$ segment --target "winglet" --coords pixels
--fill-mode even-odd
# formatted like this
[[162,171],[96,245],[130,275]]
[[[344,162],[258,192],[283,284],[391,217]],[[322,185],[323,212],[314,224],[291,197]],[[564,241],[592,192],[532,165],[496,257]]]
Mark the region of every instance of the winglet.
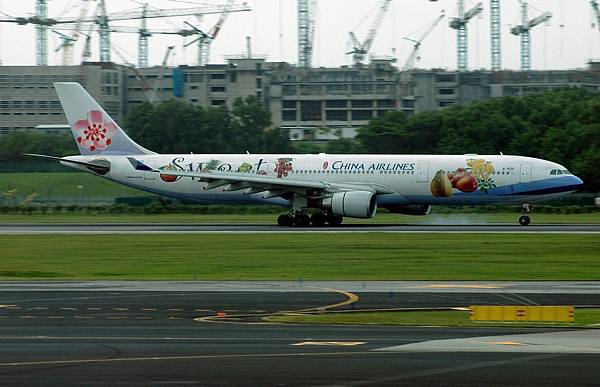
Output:
[[142,171],[154,171],[152,168],[140,161],[132,157],[127,157],[128,161],[131,163],[135,170]]

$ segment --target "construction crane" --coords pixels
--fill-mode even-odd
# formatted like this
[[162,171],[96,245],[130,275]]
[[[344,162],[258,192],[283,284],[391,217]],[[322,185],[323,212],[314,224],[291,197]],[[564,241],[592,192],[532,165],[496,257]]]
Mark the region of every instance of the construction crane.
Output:
[[210,45],[216,38],[223,26],[229,14],[229,9],[234,5],[234,0],[229,0],[225,5],[225,10],[221,14],[217,22],[209,32],[208,35],[210,39],[208,40],[198,39],[198,65],[201,66],[209,63],[210,55]]
[[531,69],[531,51],[530,30],[536,26],[549,20],[552,16],[551,12],[546,12],[528,21],[528,6],[526,1],[520,0],[521,8],[521,24],[511,28],[510,32],[514,35],[520,36],[521,40],[521,71],[527,71]]
[[352,50],[346,54],[353,54],[353,60],[355,65],[359,65],[364,60],[372,45],[381,24],[392,0],[382,0],[378,12],[368,33],[366,38],[363,43],[360,43],[354,33],[353,31],[349,33],[353,48]]
[[141,9],[130,11],[115,13],[106,16],[106,23],[102,23],[102,16],[95,22],[99,25],[101,40],[101,52],[108,52],[108,55],[101,57],[100,61],[110,61],[110,44],[108,39],[105,39],[105,43],[102,42],[102,35],[109,36],[110,28],[107,21],[127,20],[134,19],[142,19],[142,26],[139,31],[139,49],[138,47],[139,56],[138,63],[147,65],[147,38],[150,36],[146,27],[145,20],[151,18],[212,14],[220,13],[221,15],[236,12],[251,11],[245,2],[238,6],[231,1],[224,6],[220,5],[209,5],[202,7],[175,9],[149,9],[145,4]]
[[47,26],[43,24],[43,20],[47,20],[47,4],[46,0],[36,0],[36,16],[40,22],[40,23],[36,25],[36,64],[39,66],[43,66],[47,65],[47,51],[48,39]]
[[[199,34],[195,29],[145,29],[143,33],[149,36],[161,34],[168,35],[178,35],[184,37],[193,36]],[[130,33],[141,34],[139,28],[127,26],[109,26],[109,33]],[[91,45],[90,47],[91,38],[90,34],[93,29],[94,31],[94,25],[90,24],[91,28],[86,36],[86,44],[87,48],[84,51],[85,55],[83,55],[84,59],[89,59],[91,56]],[[144,59],[138,58],[138,67],[147,67],[147,56]],[[61,31],[72,30],[69,27],[62,27],[55,30]],[[147,50],[140,50],[138,46],[138,57],[141,53],[144,56],[144,52],[147,55]]]
[[458,71],[467,71],[468,67],[468,56],[467,33],[467,25],[472,18],[482,12],[483,8],[481,1],[467,12],[464,11],[464,0],[458,0],[458,17],[451,19],[449,25],[452,29],[457,30],[457,65]]
[[596,20],[596,26],[600,32],[600,9],[597,1],[595,0],[591,0],[590,5],[591,3]]
[[418,55],[421,44],[425,38],[429,35],[445,16],[443,12],[441,15],[436,18],[434,22],[430,24],[420,37],[420,38],[416,40],[407,37],[403,38],[414,43],[413,48],[409,56],[402,69],[402,73],[401,80],[404,82],[408,82],[410,79],[411,70],[414,68],[415,63],[418,58]]
[[67,35],[61,32],[56,29],[51,30],[60,36],[62,40],[62,44],[55,50],[55,52],[62,49],[63,56],[62,59],[62,65],[73,65],[73,46],[77,41],[81,33],[82,21],[85,17],[87,15],[89,2],[88,0],[82,0],[80,10],[79,17],[75,23],[74,27],[70,29],[72,31],[70,35]]
[[168,46],[163,59],[160,69],[160,73],[156,81],[150,97],[149,100],[151,103],[155,103],[157,99],[156,98],[158,89],[161,83],[164,76],[168,61],[170,55],[175,46]]
[[[105,62],[110,62],[110,54],[111,50],[110,37],[110,29],[109,22],[123,20],[158,18],[183,16],[205,14],[220,14],[224,12],[227,7],[220,5],[209,5],[198,7],[175,9],[144,9],[144,8],[127,11],[108,14],[106,8],[105,0],[100,0],[97,8],[96,15],[92,18],[81,19],[72,17],[55,19],[47,17],[47,0],[36,0],[36,15],[33,17],[13,17],[11,16],[0,18],[0,22],[7,22],[22,25],[32,24],[36,25],[37,34],[36,43],[36,63],[39,65],[47,65],[47,28],[57,24],[80,23],[95,23],[99,26],[100,42],[100,61]],[[240,5],[232,5],[228,6],[228,12],[239,12],[252,10],[244,3]]]
[[318,9],[318,5],[317,0],[298,0],[298,66],[302,68],[308,68],[312,66],[312,57],[316,26],[316,20]]
[[147,82],[143,74],[136,68],[134,64],[130,63],[127,58],[120,49],[113,45],[112,49],[121,59],[125,67],[127,67],[132,72],[142,91],[147,100],[151,102],[150,97],[149,90],[150,92],[150,87]]
[[190,42],[187,43],[183,46],[186,47],[198,42],[197,65],[200,66],[206,65],[209,61],[210,55],[210,45],[217,36],[222,28],[230,12],[231,7],[233,7],[235,0],[228,0],[224,7],[224,9],[216,23],[210,31],[206,33],[189,23],[184,22],[194,30],[198,37]]
[[491,44],[491,67],[492,71],[501,71],[501,23],[500,0],[490,0],[490,22]]
[[57,52],[61,50],[62,49],[63,51],[62,65],[67,65],[67,60],[66,56],[68,49],[68,48],[72,47],[76,40],[70,36],[63,33],[59,31],[52,29],[52,33],[53,32],[59,36],[62,42],[61,43],[54,51]]

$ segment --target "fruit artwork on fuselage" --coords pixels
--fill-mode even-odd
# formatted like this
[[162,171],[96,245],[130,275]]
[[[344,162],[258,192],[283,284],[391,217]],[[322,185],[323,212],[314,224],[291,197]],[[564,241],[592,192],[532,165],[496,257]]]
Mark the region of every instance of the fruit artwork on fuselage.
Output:
[[482,192],[488,192],[489,188],[495,187],[494,181],[490,176],[495,172],[491,162],[480,159],[472,159],[467,161],[467,168],[460,167],[453,171],[447,172],[443,170],[438,170],[433,178],[431,182],[431,192],[434,197],[448,197],[452,196],[452,189],[467,193],[474,192],[479,188]]

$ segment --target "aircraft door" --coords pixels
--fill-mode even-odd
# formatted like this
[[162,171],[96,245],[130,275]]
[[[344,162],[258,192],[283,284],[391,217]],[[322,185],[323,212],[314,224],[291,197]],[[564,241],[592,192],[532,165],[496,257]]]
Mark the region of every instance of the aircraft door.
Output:
[[520,183],[527,183],[531,181],[532,169],[532,164],[521,164],[520,167]]
[[428,177],[430,163],[418,163],[417,170],[417,182],[428,182]]

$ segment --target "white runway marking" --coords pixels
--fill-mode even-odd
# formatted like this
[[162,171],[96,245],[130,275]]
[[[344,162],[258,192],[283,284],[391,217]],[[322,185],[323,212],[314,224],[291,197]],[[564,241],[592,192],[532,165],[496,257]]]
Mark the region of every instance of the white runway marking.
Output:
[[575,353],[600,354],[600,330],[596,329],[530,334],[522,334],[499,336],[490,336],[454,339],[435,340],[395,346],[378,349],[378,351],[411,352],[507,352],[530,353]]

